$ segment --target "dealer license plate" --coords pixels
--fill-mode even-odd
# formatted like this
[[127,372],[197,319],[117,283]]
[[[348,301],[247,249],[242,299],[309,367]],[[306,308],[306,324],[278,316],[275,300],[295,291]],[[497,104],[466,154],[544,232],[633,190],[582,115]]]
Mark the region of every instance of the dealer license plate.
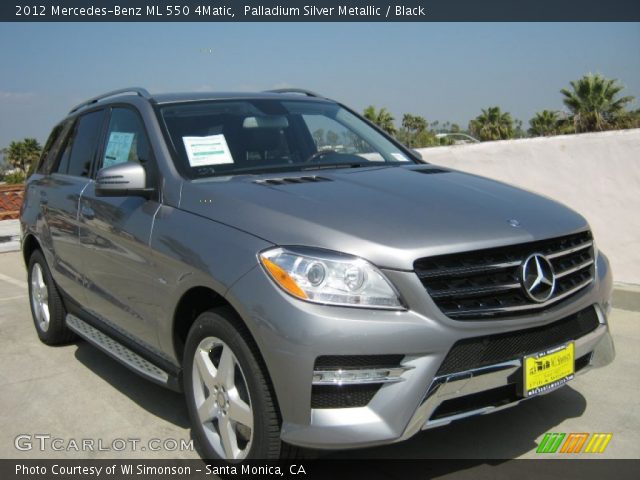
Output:
[[528,397],[547,392],[564,384],[574,378],[574,343],[572,342],[549,350],[524,357],[524,396]]

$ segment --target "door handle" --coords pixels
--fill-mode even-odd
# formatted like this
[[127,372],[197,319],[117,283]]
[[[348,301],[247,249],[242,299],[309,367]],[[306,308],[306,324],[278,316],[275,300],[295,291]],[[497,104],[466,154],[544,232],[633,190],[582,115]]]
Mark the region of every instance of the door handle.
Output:
[[95,218],[95,213],[94,211],[91,207],[84,205],[81,208],[81,213],[82,217],[86,219],[91,220]]

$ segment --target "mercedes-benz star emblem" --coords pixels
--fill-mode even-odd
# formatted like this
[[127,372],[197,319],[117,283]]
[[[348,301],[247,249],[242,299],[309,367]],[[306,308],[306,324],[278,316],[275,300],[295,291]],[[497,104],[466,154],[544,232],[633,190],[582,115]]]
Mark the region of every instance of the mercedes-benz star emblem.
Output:
[[553,295],[555,286],[555,276],[552,265],[542,254],[534,253],[527,258],[522,264],[520,273],[522,286],[525,293],[530,299],[538,303],[545,302]]

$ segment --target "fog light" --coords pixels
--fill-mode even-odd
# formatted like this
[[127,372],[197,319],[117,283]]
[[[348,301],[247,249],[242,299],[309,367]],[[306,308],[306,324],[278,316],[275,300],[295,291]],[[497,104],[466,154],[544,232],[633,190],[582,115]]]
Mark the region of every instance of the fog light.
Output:
[[401,366],[402,367],[367,369],[357,369],[319,370],[314,371],[312,385],[345,385],[375,383],[390,383],[404,380],[401,376],[404,372],[412,368]]

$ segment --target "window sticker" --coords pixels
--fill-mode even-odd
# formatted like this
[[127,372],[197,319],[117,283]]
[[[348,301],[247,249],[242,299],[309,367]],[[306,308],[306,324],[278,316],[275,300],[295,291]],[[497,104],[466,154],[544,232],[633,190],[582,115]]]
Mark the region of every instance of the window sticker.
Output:
[[400,153],[391,153],[391,154],[396,160],[400,161],[405,162],[409,161],[407,157]]
[[232,164],[234,161],[229,149],[225,138],[223,134],[202,137],[183,137],[183,140],[188,158],[191,167],[197,167],[222,164]]
[[135,135],[134,133],[113,131],[110,134],[105,153],[103,167],[107,167],[128,162],[132,147]]

